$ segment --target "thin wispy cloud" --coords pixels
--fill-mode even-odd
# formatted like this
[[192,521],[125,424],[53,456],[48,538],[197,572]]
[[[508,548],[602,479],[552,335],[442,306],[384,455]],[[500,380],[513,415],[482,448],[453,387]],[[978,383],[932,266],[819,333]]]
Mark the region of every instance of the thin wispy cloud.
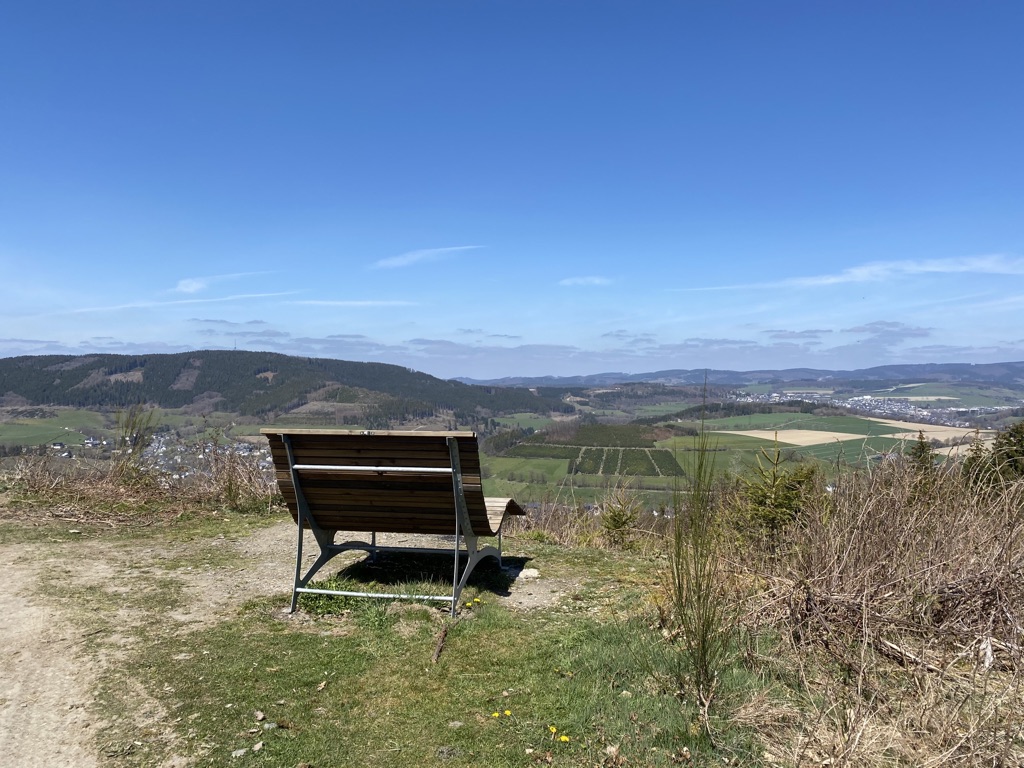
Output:
[[711,291],[790,287],[819,287],[855,283],[879,282],[898,278],[902,276],[956,274],[970,274],[1024,276],[1024,258],[996,254],[992,255],[942,259],[902,260],[883,262],[873,262],[848,268],[833,274],[789,278],[767,282],[674,289],[682,291]]
[[225,332],[221,334],[228,337],[254,339],[269,339],[274,338],[278,339],[290,337],[292,334],[286,331],[282,331],[270,329],[255,331],[235,331]]
[[293,295],[298,291],[249,294],[241,294],[212,298],[202,298],[161,301],[145,301],[133,302],[115,305],[77,308],[40,314],[34,317],[43,317],[76,314],[110,312],[134,309],[143,309],[200,304],[210,304]]
[[48,344],[52,344],[57,342],[50,340],[15,338],[0,338],[0,344],[29,344],[33,345]]
[[611,284],[611,280],[607,278],[599,276],[582,276],[578,277],[573,277],[560,280],[558,284],[562,286],[602,286]]
[[902,322],[888,321],[875,321],[859,326],[842,329],[842,333],[866,334],[870,337],[865,341],[869,343],[892,345],[901,343],[909,339],[928,337],[932,335],[932,329],[910,325]]
[[831,333],[831,330],[823,329],[811,329],[800,331],[794,331],[775,329],[769,329],[762,332],[773,339],[788,340],[816,339],[825,334]]
[[471,245],[440,248],[415,250],[395,256],[382,259],[369,266],[373,269],[389,269],[405,267],[424,262],[435,262],[450,258],[462,252],[478,249],[483,246]]
[[311,306],[348,307],[358,308],[359,307],[384,307],[407,306],[417,306],[415,302],[399,300],[301,300],[288,303],[299,305]]
[[981,301],[970,303],[961,303],[958,308],[962,311],[967,312],[996,311],[1005,311],[1007,310],[1016,311],[1024,308],[1024,294],[1014,294],[1016,295],[1007,296],[996,299],[988,299]]
[[268,325],[267,321],[261,320],[250,320],[242,322],[232,321],[220,318],[189,318],[189,322],[224,325],[231,326],[256,325]]
[[847,269],[837,274],[790,279],[782,282],[788,285],[809,287],[847,283],[873,282],[885,280],[907,275],[938,274],[978,274],[1001,275],[1024,275],[1024,259],[1007,257],[1002,255],[991,255],[946,259],[910,260],[871,263]]
[[200,292],[206,290],[213,284],[237,279],[245,277],[271,273],[266,271],[258,271],[256,272],[244,272],[223,274],[219,275],[184,278],[178,281],[177,285],[173,290],[175,292],[191,294]]

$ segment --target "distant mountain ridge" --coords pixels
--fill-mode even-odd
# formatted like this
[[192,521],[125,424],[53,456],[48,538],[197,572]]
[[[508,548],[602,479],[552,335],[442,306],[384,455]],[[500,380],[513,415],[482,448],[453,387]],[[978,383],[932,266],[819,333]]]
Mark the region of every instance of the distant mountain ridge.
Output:
[[573,406],[562,399],[569,390],[646,383],[668,385],[738,388],[755,384],[773,383],[813,387],[823,385],[920,382],[976,383],[1024,390],[1024,363],[888,365],[856,370],[834,371],[806,368],[779,370],[734,371],[711,369],[675,369],[636,374],[604,373],[567,377],[509,377],[491,380],[458,379],[444,380],[402,366],[247,351],[204,350],[177,354],[125,355],[106,354],[0,357],[0,406],[72,406],[86,408],[121,408],[133,403],[146,403],[166,408],[196,407],[231,412],[263,419],[292,411],[309,403],[338,403],[356,410],[379,406],[396,416],[450,412],[471,423],[473,418],[515,413],[573,412]]
[[561,377],[508,377],[484,380],[461,377],[455,379],[468,384],[509,387],[593,387],[632,383],[657,383],[671,385],[697,385],[706,383],[722,386],[741,386],[777,382],[782,383],[840,381],[919,382],[947,382],[1016,385],[1024,384],[1024,361],[986,364],[948,363],[884,365],[865,369],[837,370],[802,368],[771,370],[738,371],[711,369],[674,369],[635,374],[609,373]]
[[215,404],[216,409],[259,417],[291,410],[313,400],[351,402],[353,397],[370,402],[399,401],[406,410],[449,410],[458,414],[527,412],[542,413],[569,408],[556,396],[536,394],[526,389],[473,385],[438,378],[397,365],[299,357],[263,352],[207,350],[173,354],[131,355],[98,354],[0,358],[0,405],[61,405],[88,408],[119,407],[142,402],[166,408],[179,408],[200,403]]

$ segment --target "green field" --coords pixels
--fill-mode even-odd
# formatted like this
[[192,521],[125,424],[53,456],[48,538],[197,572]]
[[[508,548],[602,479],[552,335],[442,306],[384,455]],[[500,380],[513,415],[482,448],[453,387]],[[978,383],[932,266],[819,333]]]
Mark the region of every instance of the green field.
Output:
[[[775,441],[767,437],[763,439],[746,435],[734,434],[723,432],[709,432],[708,437],[709,447],[730,450],[739,450],[756,451],[762,447],[770,447],[775,445]],[[695,450],[697,438],[690,436],[680,436],[657,442],[657,446],[674,453],[683,453]],[[780,439],[778,443],[780,447],[792,447],[783,440],[785,432],[780,432]]]
[[[800,413],[774,413],[770,414],[756,414],[705,421],[705,427],[710,430],[752,430],[757,429],[778,430],[782,433],[787,429],[794,429],[841,432],[859,435],[881,435],[892,434],[904,431],[896,427],[856,416],[822,416]],[[780,435],[780,440],[784,440],[784,433]]]
[[[999,387],[940,383],[925,383],[899,386],[894,388],[888,388],[871,393],[877,397],[914,398],[913,402],[921,406],[930,405],[941,407],[1010,407],[1019,406],[1022,401],[1020,392]],[[937,398],[934,400],[920,400],[916,398]]]
[[908,441],[887,437],[872,436],[863,438],[831,442],[813,446],[808,446],[795,449],[796,454],[802,457],[829,463],[841,462],[853,465],[861,464],[876,456],[896,450],[901,450]]
[[531,484],[557,484],[567,475],[568,461],[563,459],[542,458],[506,457],[486,457],[482,458],[485,477],[508,480]]
[[84,441],[84,436],[77,432],[47,424],[4,423],[0,425],[0,444],[11,446],[15,445],[30,446],[45,445],[57,441],[72,445],[79,445]]
[[579,447],[575,446],[546,444],[542,443],[521,443],[504,452],[506,457],[523,458],[548,458],[569,460],[578,458],[580,451]]
[[636,417],[650,417],[666,415],[680,412],[695,405],[692,401],[676,401],[649,405],[643,405],[636,407],[635,411]]
[[[691,475],[696,457],[697,440],[692,436],[680,436],[658,441],[654,450],[619,446],[642,442],[641,433],[628,427],[611,427],[598,425],[579,435],[581,444],[574,446],[528,443],[518,445],[505,457],[487,461],[494,479],[515,483],[516,497],[537,498],[550,493],[561,484],[571,482],[575,489],[601,487],[616,477],[627,478],[643,486],[658,487],[670,492],[676,478]],[[879,455],[903,447],[904,441],[888,436],[901,431],[896,427],[853,416],[819,416],[797,413],[780,413],[733,417],[707,421],[708,441],[717,475],[745,474],[755,467],[762,452],[780,449],[788,460],[810,459],[827,463],[862,464]],[[786,442],[786,428],[848,434],[849,440],[830,440],[819,445],[801,446]],[[740,429],[766,429],[765,438],[731,432]],[[777,429],[777,441],[770,436]]]
[[[7,421],[0,421],[0,444],[8,446],[36,446],[59,442],[73,446],[82,444],[87,435],[111,439],[116,438],[118,413],[114,411],[103,413],[91,410],[68,408],[39,409],[53,416],[24,418],[16,416]],[[215,431],[234,437],[258,434],[261,425],[235,425],[238,415],[219,411],[202,415],[176,410],[156,409],[155,423],[159,427],[166,427],[187,433],[212,437]]]
[[542,429],[553,423],[553,419],[536,414],[526,413],[522,413],[496,418],[494,421],[504,426],[538,430]]
[[39,445],[60,442],[70,445],[81,445],[86,436],[80,430],[85,430],[90,434],[111,433],[112,419],[94,411],[60,408],[62,409],[47,409],[54,416],[45,418],[14,418],[9,421],[0,422],[0,444],[11,446],[16,445]]

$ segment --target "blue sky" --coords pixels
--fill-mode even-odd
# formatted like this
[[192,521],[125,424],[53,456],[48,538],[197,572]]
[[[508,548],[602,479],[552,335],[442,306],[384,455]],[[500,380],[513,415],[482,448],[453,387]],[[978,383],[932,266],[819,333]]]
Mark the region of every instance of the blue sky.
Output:
[[104,351],[134,353],[233,348],[401,364],[439,376],[559,375],[680,368],[853,368],[897,362],[988,362],[1024,359],[1024,8],[1021,2],[572,2],[556,0],[221,2],[34,2],[4,4],[0,23],[0,356]]

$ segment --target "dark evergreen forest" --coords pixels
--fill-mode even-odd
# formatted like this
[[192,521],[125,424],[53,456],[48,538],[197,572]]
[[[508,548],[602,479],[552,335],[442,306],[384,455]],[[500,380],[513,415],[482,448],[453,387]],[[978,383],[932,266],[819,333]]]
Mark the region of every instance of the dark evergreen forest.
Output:
[[201,401],[216,401],[216,409],[258,417],[285,412],[306,403],[312,395],[329,399],[332,386],[342,391],[352,387],[381,395],[381,401],[398,402],[419,414],[446,411],[462,414],[571,411],[555,391],[536,394],[525,388],[479,386],[444,380],[397,365],[287,356],[274,353],[238,351],[197,351],[188,353],[141,355],[26,356],[0,359],[0,396],[9,402],[36,406],[60,405],[84,408],[123,407],[137,402],[175,409]]

